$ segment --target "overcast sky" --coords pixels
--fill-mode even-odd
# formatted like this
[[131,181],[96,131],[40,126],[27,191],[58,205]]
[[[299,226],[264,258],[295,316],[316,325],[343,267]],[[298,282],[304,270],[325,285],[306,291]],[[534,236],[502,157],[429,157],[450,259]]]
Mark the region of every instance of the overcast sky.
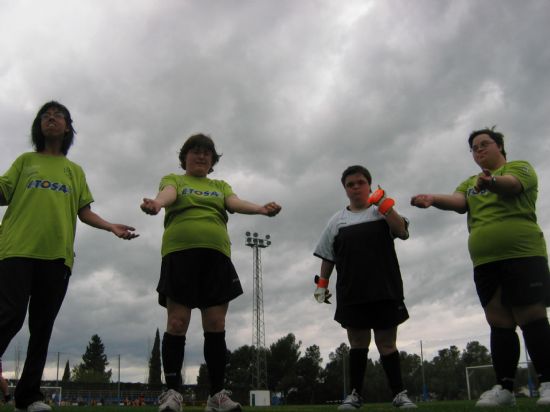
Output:
[[[199,131],[211,135],[223,156],[210,177],[227,181],[241,198],[260,203],[275,200],[284,207],[278,217],[231,215],[228,227],[232,242],[233,259],[246,293],[231,303],[226,326],[229,350],[252,343],[252,250],[245,245],[244,232],[250,230],[272,235],[273,245],[262,252],[266,345],[292,332],[302,343],[302,349],[317,343],[324,359],[346,338],[345,332],[333,319],[334,305],[318,305],[313,298],[313,279],[321,262],[311,254],[328,219],[348,202],[339,180],[345,167],[362,163],[396,201],[398,211],[410,219],[410,240],[396,242],[411,319],[399,328],[398,348],[419,355],[422,339],[425,358],[432,358],[440,349],[477,340],[488,346],[488,330],[475,292],[468,253],[465,216],[433,209],[422,210],[409,207],[410,196],[424,192],[451,193],[463,179],[478,172],[467,146],[467,135],[474,129],[495,125],[504,133],[508,160],[529,160],[539,176],[538,216],[542,230],[550,234],[550,139],[550,47],[550,3],[544,0],[311,1],[307,0],[248,1],[118,0],[0,0],[0,173],[4,173],[19,154],[30,150],[30,126],[40,106],[53,98],[68,106],[78,133],[68,157],[82,166],[95,199],[92,209],[108,220],[134,225],[141,236],[130,242],[119,240],[111,234],[78,224],[75,248],[77,256],[68,293],[53,332],[45,378],[56,379],[57,352],[63,369],[66,359],[75,367],[94,333],[102,338],[115,376],[120,353],[122,381],[144,381],[156,327],[165,331],[165,310],[158,305],[155,289],[158,282],[163,216],[149,217],[138,209],[142,198],[155,196],[162,175],[183,172],[178,165],[178,150],[188,136]],[[195,310],[187,339],[186,380],[193,383],[203,358],[200,313]],[[28,338],[26,325],[4,354],[4,373],[13,377],[17,348],[23,360]],[[369,356],[379,359],[374,344]]]

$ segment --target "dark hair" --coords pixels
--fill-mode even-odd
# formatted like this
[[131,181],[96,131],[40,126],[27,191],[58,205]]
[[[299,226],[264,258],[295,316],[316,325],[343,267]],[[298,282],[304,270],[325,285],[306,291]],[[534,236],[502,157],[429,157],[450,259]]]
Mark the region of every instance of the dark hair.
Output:
[[[182,169],[186,170],[186,163],[185,159],[188,152],[193,149],[203,149],[212,152],[212,167],[217,163],[222,155],[216,152],[215,145],[213,141],[209,136],[199,133],[191,136],[187,139],[180,150],[179,157]],[[208,173],[212,173],[214,169],[211,167]]]
[[370,173],[365,167],[358,165],[352,165],[354,166],[349,166],[343,173],[341,178],[341,182],[345,187],[345,181],[348,176],[359,173],[363,175],[367,180],[369,184],[369,186],[372,182],[371,174]]
[[489,136],[500,148],[501,153],[506,160],[506,153],[504,147],[504,135],[501,133],[494,130],[496,126],[494,126],[490,128],[487,127],[483,129],[473,131],[469,136],[468,141],[470,149],[472,148],[474,138],[480,135],[485,134]]
[[58,102],[54,101],[51,101],[44,104],[39,110],[32,124],[31,131],[31,139],[36,151],[39,152],[43,151],[45,147],[45,138],[42,132],[41,121],[41,116],[48,110],[53,107],[63,113],[68,130],[64,135],[61,150],[64,155],[67,155],[69,149],[72,145],[76,132],[72,125],[73,122],[69,111],[65,106]]

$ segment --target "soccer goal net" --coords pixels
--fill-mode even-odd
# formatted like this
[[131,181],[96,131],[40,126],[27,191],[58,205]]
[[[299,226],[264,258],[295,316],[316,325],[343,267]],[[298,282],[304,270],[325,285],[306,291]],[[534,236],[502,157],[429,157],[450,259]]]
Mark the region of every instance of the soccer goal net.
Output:
[[[40,386],[40,390],[44,396],[44,402],[53,405],[60,406],[62,401],[62,387],[56,386]],[[15,386],[8,386],[10,394],[14,394]]]
[[[495,382],[495,376],[492,363],[487,365],[471,366],[465,368],[466,382],[468,399],[477,398],[485,391],[494,386]],[[531,362],[519,362],[515,383],[516,393],[522,393],[526,396],[532,396],[534,386],[532,378],[536,375],[530,368],[532,369]]]

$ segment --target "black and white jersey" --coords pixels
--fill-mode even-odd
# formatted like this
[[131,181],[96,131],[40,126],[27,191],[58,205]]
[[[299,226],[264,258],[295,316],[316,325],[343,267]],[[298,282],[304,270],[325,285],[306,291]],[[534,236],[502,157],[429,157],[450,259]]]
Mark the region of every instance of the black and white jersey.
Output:
[[337,274],[336,293],[338,304],[354,304],[372,302],[383,300],[403,300],[403,284],[394,245],[394,238],[386,221],[374,206],[358,212],[352,212],[346,208],[336,213],[329,221],[313,254],[322,259],[335,263]]

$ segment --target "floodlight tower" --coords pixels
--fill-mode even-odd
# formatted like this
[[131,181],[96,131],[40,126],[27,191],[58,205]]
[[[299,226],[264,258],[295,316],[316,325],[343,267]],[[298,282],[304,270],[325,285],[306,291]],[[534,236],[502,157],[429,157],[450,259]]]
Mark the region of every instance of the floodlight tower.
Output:
[[265,330],[263,304],[263,291],[262,280],[261,257],[261,249],[266,248],[271,245],[270,235],[266,234],[264,238],[260,237],[256,232],[252,233],[248,231],[246,233],[246,245],[252,248],[253,252],[253,325],[252,340],[257,352],[253,372],[252,385],[257,389],[267,389],[267,363],[265,345]]

